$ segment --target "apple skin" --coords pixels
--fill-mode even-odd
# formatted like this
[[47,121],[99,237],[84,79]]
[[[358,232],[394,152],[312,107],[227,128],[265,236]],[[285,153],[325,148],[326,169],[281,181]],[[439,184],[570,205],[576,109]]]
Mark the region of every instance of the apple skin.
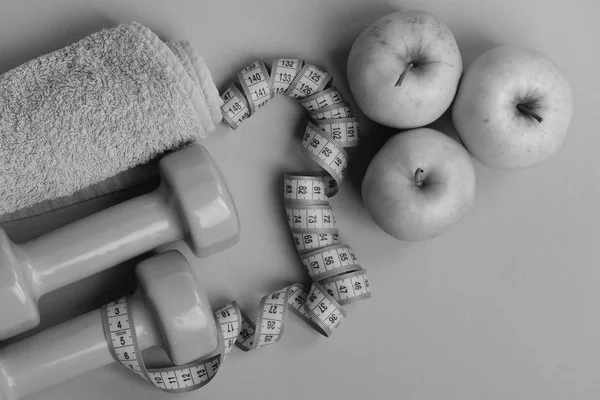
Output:
[[[474,201],[476,177],[470,154],[455,140],[438,131],[427,128],[420,128],[399,133],[388,140],[371,161],[362,183],[362,195],[364,204],[375,223],[386,233],[397,239],[407,241],[421,241],[435,237],[450,229],[467,213]],[[423,184],[419,186],[415,178],[415,173],[419,167],[423,170],[421,177]]]
[[[454,98],[462,71],[462,60],[458,46],[450,29],[432,14],[417,9],[401,13],[393,13],[378,19],[358,36],[351,49],[347,62],[347,77],[350,89],[359,107],[368,118],[385,126],[404,129],[424,126],[438,119],[450,106]],[[400,76],[411,62],[415,65],[407,71],[400,86],[395,86]]]
[[[491,167],[507,169],[518,169],[532,166],[554,155],[561,147],[566,136],[573,112],[572,93],[570,85],[554,63],[544,55],[536,51],[522,47],[503,45],[494,48],[480,55],[466,71],[462,79],[452,110],[453,123],[462,142],[478,161]],[[518,110],[516,104],[524,104],[542,118],[542,122]]]

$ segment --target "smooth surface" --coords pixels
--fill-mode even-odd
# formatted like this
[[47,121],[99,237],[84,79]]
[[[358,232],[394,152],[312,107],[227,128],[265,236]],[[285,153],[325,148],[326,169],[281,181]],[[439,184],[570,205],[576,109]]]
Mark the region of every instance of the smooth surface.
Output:
[[[368,216],[359,196],[360,173],[373,149],[381,144],[373,140],[376,130],[361,117],[363,144],[352,154],[349,177],[332,203],[342,240],[352,246],[360,262],[368,271],[374,298],[348,307],[348,317],[331,338],[324,338],[291,316],[280,343],[251,353],[234,350],[215,379],[202,390],[178,396],[177,400],[262,399],[304,400],[308,397],[349,400],[399,398],[408,400],[457,399],[591,400],[600,397],[600,271],[597,260],[600,183],[598,100],[600,89],[598,40],[600,4],[596,0],[550,1],[494,0],[316,1],[150,1],[35,0],[3,4],[0,20],[0,70],[4,70],[43,53],[63,46],[102,26],[137,18],[167,38],[186,38],[199,48],[222,91],[241,68],[258,57],[300,56],[330,71],[343,96],[353,103],[344,76],[346,56],[355,37],[374,20],[390,12],[420,7],[437,14],[454,32],[466,66],[487,49],[501,43],[518,43],[538,49],[553,59],[573,84],[575,106],[572,127],[559,154],[542,165],[518,172],[495,171],[476,163],[477,191],[473,208],[453,231],[430,241],[414,244],[397,242],[378,229]],[[307,115],[296,102],[281,98],[268,104],[235,132],[222,125],[204,144],[218,163],[236,201],[242,229],[239,244],[226,251],[192,263],[214,309],[235,298],[253,317],[261,296],[296,281],[309,282],[289,235],[281,194],[283,172],[312,170],[315,166],[300,152],[300,139]],[[27,400],[163,400],[173,398],[152,388],[116,364],[65,383]],[[120,267],[41,300],[44,326],[97,304],[109,296],[128,292],[134,285],[132,268]],[[23,240],[122,198],[118,196],[5,227],[13,240]],[[447,132],[447,118],[435,126]]]
[[208,151],[202,145],[190,145],[162,158],[159,163],[161,178],[169,195],[167,202],[168,207],[176,211],[181,222],[181,228],[185,233],[185,239],[197,257],[203,258],[219,252],[230,247],[239,240],[240,232],[239,220],[235,205],[225,181],[215,162]]
[[32,240],[16,246],[21,257],[23,269],[29,272],[33,291],[38,298],[45,294],[120,263],[170,241],[182,238],[184,233],[177,215],[168,205],[167,200],[171,195],[161,186],[156,191],[127,201],[79,220]]
[[184,257],[178,251],[169,251],[157,256],[149,258],[141,262],[136,268],[140,290],[144,295],[148,308],[153,312],[155,321],[160,321],[157,326],[162,335],[164,347],[168,350],[171,360],[177,365],[182,365],[196,360],[213,352],[217,349],[218,339],[214,315],[205,294],[196,280],[192,271]]

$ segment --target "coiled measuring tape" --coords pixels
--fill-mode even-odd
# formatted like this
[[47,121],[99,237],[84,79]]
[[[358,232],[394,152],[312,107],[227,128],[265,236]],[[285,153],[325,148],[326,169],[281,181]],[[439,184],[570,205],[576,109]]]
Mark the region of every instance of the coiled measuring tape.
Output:
[[345,176],[349,156],[344,148],[357,146],[359,123],[335,87],[331,86],[332,77],[324,71],[299,59],[282,58],[272,61],[270,74],[263,60],[254,61],[237,74],[237,80],[231,84],[221,96],[224,102],[221,109],[224,119],[233,129],[237,129],[243,121],[262,108],[276,95],[285,95],[297,99],[308,112],[310,118],[301,142],[303,152],[324,170],[321,175],[284,175],[283,193],[288,224],[300,258],[313,282],[310,288],[294,284],[267,295],[260,300],[258,317],[252,322],[234,301],[216,311],[215,317],[220,327],[218,334],[219,346],[215,353],[186,365],[155,369],[145,367],[137,342],[129,296],[105,305],[102,312],[106,339],[113,357],[127,368],[163,391],[173,393],[186,392],[200,388],[212,380],[234,345],[245,351],[267,346],[281,340],[287,314],[289,310],[327,338],[336,330],[347,314],[343,305],[369,298],[371,294],[366,272],[360,265],[350,246],[340,243],[333,211],[327,198],[335,195]]

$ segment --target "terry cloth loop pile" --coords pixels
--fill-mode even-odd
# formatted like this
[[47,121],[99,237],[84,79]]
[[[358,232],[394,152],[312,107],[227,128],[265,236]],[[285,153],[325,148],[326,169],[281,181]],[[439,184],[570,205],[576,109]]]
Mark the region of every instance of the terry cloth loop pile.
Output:
[[76,43],[28,62],[7,72],[0,76],[0,221],[8,221],[37,214],[118,190],[149,179],[142,176],[150,170],[143,167],[163,154],[207,136],[222,118],[220,109],[222,102],[208,69],[202,58],[187,41],[162,41],[149,29],[136,22],[96,32]]

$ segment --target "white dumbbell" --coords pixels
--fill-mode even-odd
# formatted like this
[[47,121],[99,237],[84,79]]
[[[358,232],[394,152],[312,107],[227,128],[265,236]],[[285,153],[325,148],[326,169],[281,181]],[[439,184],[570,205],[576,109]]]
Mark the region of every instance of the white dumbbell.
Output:
[[[136,267],[139,287],[132,297],[130,314],[134,315],[134,323],[138,344],[141,350],[160,345],[165,348],[174,364],[182,365],[208,355],[216,350],[218,343],[216,322],[207,299],[197,283],[192,270],[184,257],[178,251],[169,251],[145,260]],[[0,400],[17,400],[79,375],[115,362],[105,338],[100,308],[43,331],[6,347],[0,351]]]
[[167,155],[159,161],[161,184],[155,191],[116,205],[62,227],[25,243],[15,244],[10,241],[4,231],[0,230],[0,341],[37,326],[39,322],[38,300],[42,295],[111,267],[174,240],[185,240],[197,257],[203,257],[225,249],[237,242],[239,235],[239,222],[235,206],[224,180],[212,158],[204,147],[195,144]]

